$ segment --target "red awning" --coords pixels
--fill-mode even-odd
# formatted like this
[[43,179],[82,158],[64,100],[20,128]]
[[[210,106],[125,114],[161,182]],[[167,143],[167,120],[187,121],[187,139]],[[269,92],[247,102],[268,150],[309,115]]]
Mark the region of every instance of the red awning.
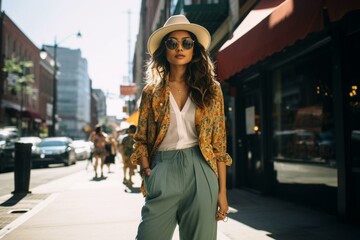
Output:
[[358,0],[340,0],[342,1],[336,0],[325,0],[325,8],[327,8],[330,20],[333,21],[337,21],[341,19],[347,12],[357,9],[360,9],[360,1]]
[[223,81],[253,64],[295,43],[297,40],[305,38],[309,33],[321,30],[323,28],[322,13],[324,1],[284,0],[261,0],[257,6],[253,9],[235,31],[232,38],[222,46],[217,55],[217,68],[219,80]]
[[27,110],[23,112],[23,116],[26,117],[28,117],[34,119],[41,119],[41,116],[37,113]]
[[17,109],[9,107],[6,107],[5,110],[7,114],[13,117],[20,117],[20,111],[17,110]]

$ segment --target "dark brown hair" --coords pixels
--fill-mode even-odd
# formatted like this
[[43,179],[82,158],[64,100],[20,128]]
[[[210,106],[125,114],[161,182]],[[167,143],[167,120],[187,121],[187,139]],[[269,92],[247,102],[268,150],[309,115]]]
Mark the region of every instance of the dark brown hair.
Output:
[[101,125],[96,125],[95,128],[95,132],[98,134],[100,134],[102,130],[102,129]]

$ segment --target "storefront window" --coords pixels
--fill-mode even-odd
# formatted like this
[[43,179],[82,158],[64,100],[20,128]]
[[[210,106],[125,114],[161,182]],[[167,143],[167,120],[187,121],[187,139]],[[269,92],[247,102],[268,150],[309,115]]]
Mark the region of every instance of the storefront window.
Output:
[[360,104],[360,59],[359,61],[360,48],[359,44],[360,38],[360,33],[354,35],[346,40],[346,44],[347,62],[344,67],[345,76],[347,84],[346,87],[346,92],[348,101],[349,116],[347,120],[349,124],[351,139],[351,157],[352,163],[350,167],[360,169]]
[[272,150],[275,170],[277,174],[277,180],[279,183],[314,184],[322,184],[333,187],[337,187],[337,174],[335,152],[335,139],[333,109],[333,91],[331,83],[331,57],[329,53],[325,52],[321,53],[314,53],[309,59],[303,58],[298,62],[286,65],[286,66],[273,71],[272,75],[273,91],[273,146]]

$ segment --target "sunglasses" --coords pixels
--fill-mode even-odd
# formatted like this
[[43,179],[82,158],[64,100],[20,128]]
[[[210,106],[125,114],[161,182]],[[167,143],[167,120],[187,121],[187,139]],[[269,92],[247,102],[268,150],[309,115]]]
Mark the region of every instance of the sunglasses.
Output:
[[[172,50],[174,50],[178,48],[179,46],[179,41],[173,38],[169,38],[169,39],[165,41],[165,45],[167,49]],[[190,38],[185,38],[181,40],[181,45],[183,48],[188,50],[194,47],[194,40]]]

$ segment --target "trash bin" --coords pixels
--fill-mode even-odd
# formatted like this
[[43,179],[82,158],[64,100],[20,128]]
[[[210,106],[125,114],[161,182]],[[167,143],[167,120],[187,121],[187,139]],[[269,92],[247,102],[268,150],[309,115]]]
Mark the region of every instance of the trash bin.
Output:
[[14,173],[14,178],[15,190],[11,193],[15,194],[24,193],[31,193],[29,190],[30,177],[31,167],[31,152],[32,144],[30,143],[24,143],[16,142],[15,145],[15,152]]

